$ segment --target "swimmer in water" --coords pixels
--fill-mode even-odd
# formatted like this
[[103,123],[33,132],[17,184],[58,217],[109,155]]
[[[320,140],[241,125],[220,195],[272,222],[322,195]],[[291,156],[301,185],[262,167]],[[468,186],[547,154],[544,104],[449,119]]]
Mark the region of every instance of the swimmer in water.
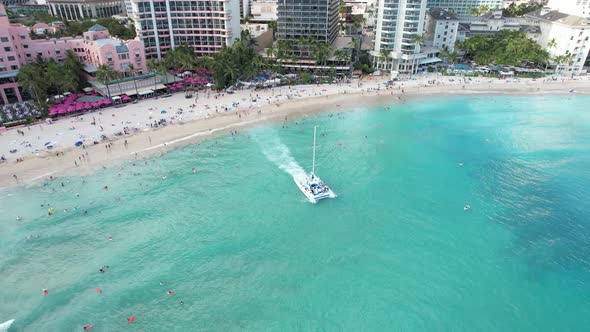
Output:
[[104,190],[108,190],[110,188],[108,186],[104,186],[103,188]]
[[167,283],[164,281],[160,281],[160,285],[163,285]]
[[192,173],[196,173],[197,172],[196,168],[193,167],[192,169]]
[[43,289],[43,293],[45,297],[46,296],[48,295],[48,290],[47,289]]
[[16,221],[20,221],[23,219],[19,216],[17,216],[16,219]]
[[167,291],[167,295],[169,295],[169,296],[173,295],[173,291],[169,290]]

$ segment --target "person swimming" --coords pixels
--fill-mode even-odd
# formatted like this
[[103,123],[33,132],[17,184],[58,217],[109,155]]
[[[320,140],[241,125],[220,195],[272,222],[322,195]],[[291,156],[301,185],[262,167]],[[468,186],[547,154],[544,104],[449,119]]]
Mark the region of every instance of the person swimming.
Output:
[[169,290],[167,291],[167,295],[169,295],[169,296],[173,295],[173,291]]
[[167,283],[164,281],[160,281],[160,285],[163,285]]
[[43,295],[46,296],[49,294],[48,290],[47,289],[43,289]]
[[87,331],[93,328],[93,325],[87,325],[82,328],[84,329],[82,330]]
[[98,270],[102,273],[106,272],[106,268],[107,269],[110,267],[107,265],[103,266]]
[[471,206],[470,205],[466,205],[464,208],[464,211],[467,211],[471,209]]

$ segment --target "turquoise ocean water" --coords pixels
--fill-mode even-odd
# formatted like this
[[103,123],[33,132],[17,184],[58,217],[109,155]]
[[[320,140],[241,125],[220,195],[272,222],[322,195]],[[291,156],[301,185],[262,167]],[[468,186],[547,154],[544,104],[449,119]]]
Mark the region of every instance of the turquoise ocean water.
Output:
[[[12,331],[78,331],[92,323],[97,331],[588,331],[590,319],[590,97],[569,96],[517,97],[486,96],[415,100],[404,104],[331,113],[287,124],[259,127],[178,150],[145,161],[133,161],[83,177],[65,177],[46,184],[0,190],[0,321],[16,318]],[[314,205],[306,202],[292,177],[310,166],[313,125],[319,125],[318,173],[339,196]],[[138,318],[131,326],[126,321],[132,314]],[[46,215],[48,205],[56,210],[52,217]],[[110,265],[104,274],[98,271],[102,265]],[[467,203],[473,209],[462,211]]]

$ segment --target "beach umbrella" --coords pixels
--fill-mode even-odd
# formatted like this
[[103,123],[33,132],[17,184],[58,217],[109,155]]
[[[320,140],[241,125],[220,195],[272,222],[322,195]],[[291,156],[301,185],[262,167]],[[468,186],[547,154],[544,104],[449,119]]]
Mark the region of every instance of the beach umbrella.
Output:
[[82,141],[78,141],[73,144],[77,147],[81,146],[83,143]]

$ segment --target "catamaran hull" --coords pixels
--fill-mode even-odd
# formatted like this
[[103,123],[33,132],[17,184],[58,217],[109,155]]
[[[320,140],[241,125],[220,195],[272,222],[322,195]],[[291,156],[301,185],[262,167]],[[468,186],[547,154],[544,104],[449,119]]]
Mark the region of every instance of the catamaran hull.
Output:
[[329,188],[327,192],[323,192],[317,195],[314,195],[311,191],[304,183],[300,182],[296,179],[295,182],[301,191],[311,203],[315,204],[316,203],[320,200],[327,198],[335,198],[336,194],[330,189]]

